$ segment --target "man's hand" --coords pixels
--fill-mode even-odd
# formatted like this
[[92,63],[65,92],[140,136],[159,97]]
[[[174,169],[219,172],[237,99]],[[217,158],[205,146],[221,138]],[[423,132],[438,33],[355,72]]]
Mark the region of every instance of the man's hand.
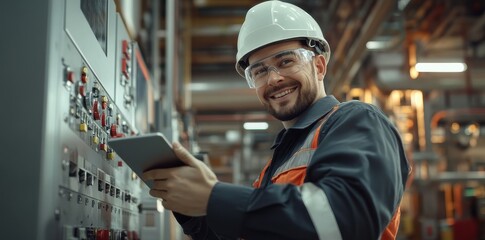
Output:
[[142,177],[145,181],[150,180],[154,181],[153,187],[150,191],[150,195],[163,199],[162,205],[167,209],[189,216],[202,216],[206,215],[208,202],[212,189],[218,180],[213,172],[201,161],[192,156],[189,152],[178,143],[173,142],[173,149],[178,158],[188,166],[163,169],[155,169],[145,172]]

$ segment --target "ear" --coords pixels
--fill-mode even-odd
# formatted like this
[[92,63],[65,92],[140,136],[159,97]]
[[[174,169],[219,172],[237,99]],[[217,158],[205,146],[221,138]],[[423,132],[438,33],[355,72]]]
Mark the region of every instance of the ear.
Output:
[[325,58],[324,56],[319,54],[315,56],[315,67],[317,75],[319,81],[323,81],[324,77],[326,73],[327,67],[326,63]]

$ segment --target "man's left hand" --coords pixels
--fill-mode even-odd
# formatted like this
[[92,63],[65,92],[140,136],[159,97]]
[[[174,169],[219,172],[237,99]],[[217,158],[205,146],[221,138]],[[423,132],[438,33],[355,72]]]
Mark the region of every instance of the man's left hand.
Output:
[[189,216],[202,216],[206,215],[208,202],[212,189],[217,182],[217,177],[209,168],[206,164],[192,156],[187,150],[178,143],[174,142],[173,149],[177,157],[186,164],[186,166],[162,169],[154,169],[143,173],[142,178],[146,181],[151,180],[155,181],[149,195],[163,199],[162,205],[167,209]]

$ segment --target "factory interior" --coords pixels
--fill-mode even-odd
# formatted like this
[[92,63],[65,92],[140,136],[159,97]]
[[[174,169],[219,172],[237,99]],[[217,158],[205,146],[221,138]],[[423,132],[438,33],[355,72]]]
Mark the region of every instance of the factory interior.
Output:
[[[249,9],[262,0],[40,0],[26,5],[17,0],[2,3],[2,61],[6,90],[2,97],[12,118],[2,125],[7,126],[3,148],[12,150],[2,154],[2,159],[19,159],[19,154],[30,161],[2,161],[2,189],[12,191],[2,199],[2,221],[9,239],[164,239],[177,240],[188,239],[171,214],[160,206],[160,201],[148,195],[146,186],[108,144],[108,139],[161,131],[169,141],[178,141],[193,153],[203,157],[220,181],[250,186],[271,157],[274,140],[284,126],[264,109],[255,92],[235,70],[238,33]],[[399,130],[412,170],[401,204],[401,219],[396,240],[485,240],[485,0],[283,0],[306,10],[320,25],[332,52],[324,82],[326,93],[342,101],[358,100],[379,107]],[[11,180],[20,178],[18,172],[7,169],[25,169],[26,187],[12,189]],[[13,209],[12,203],[22,204]]]

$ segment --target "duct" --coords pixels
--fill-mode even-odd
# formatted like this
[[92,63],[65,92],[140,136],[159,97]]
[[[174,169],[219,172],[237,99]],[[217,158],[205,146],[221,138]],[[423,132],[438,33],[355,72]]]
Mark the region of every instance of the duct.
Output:
[[375,4],[369,16],[363,26],[359,36],[349,51],[346,60],[339,69],[335,75],[334,79],[330,83],[328,87],[329,92],[335,95],[340,95],[346,86],[348,86],[361,65],[361,60],[366,48],[366,44],[377,32],[381,23],[388,15],[392,10],[393,6],[395,6],[396,2],[395,0],[378,0]]

